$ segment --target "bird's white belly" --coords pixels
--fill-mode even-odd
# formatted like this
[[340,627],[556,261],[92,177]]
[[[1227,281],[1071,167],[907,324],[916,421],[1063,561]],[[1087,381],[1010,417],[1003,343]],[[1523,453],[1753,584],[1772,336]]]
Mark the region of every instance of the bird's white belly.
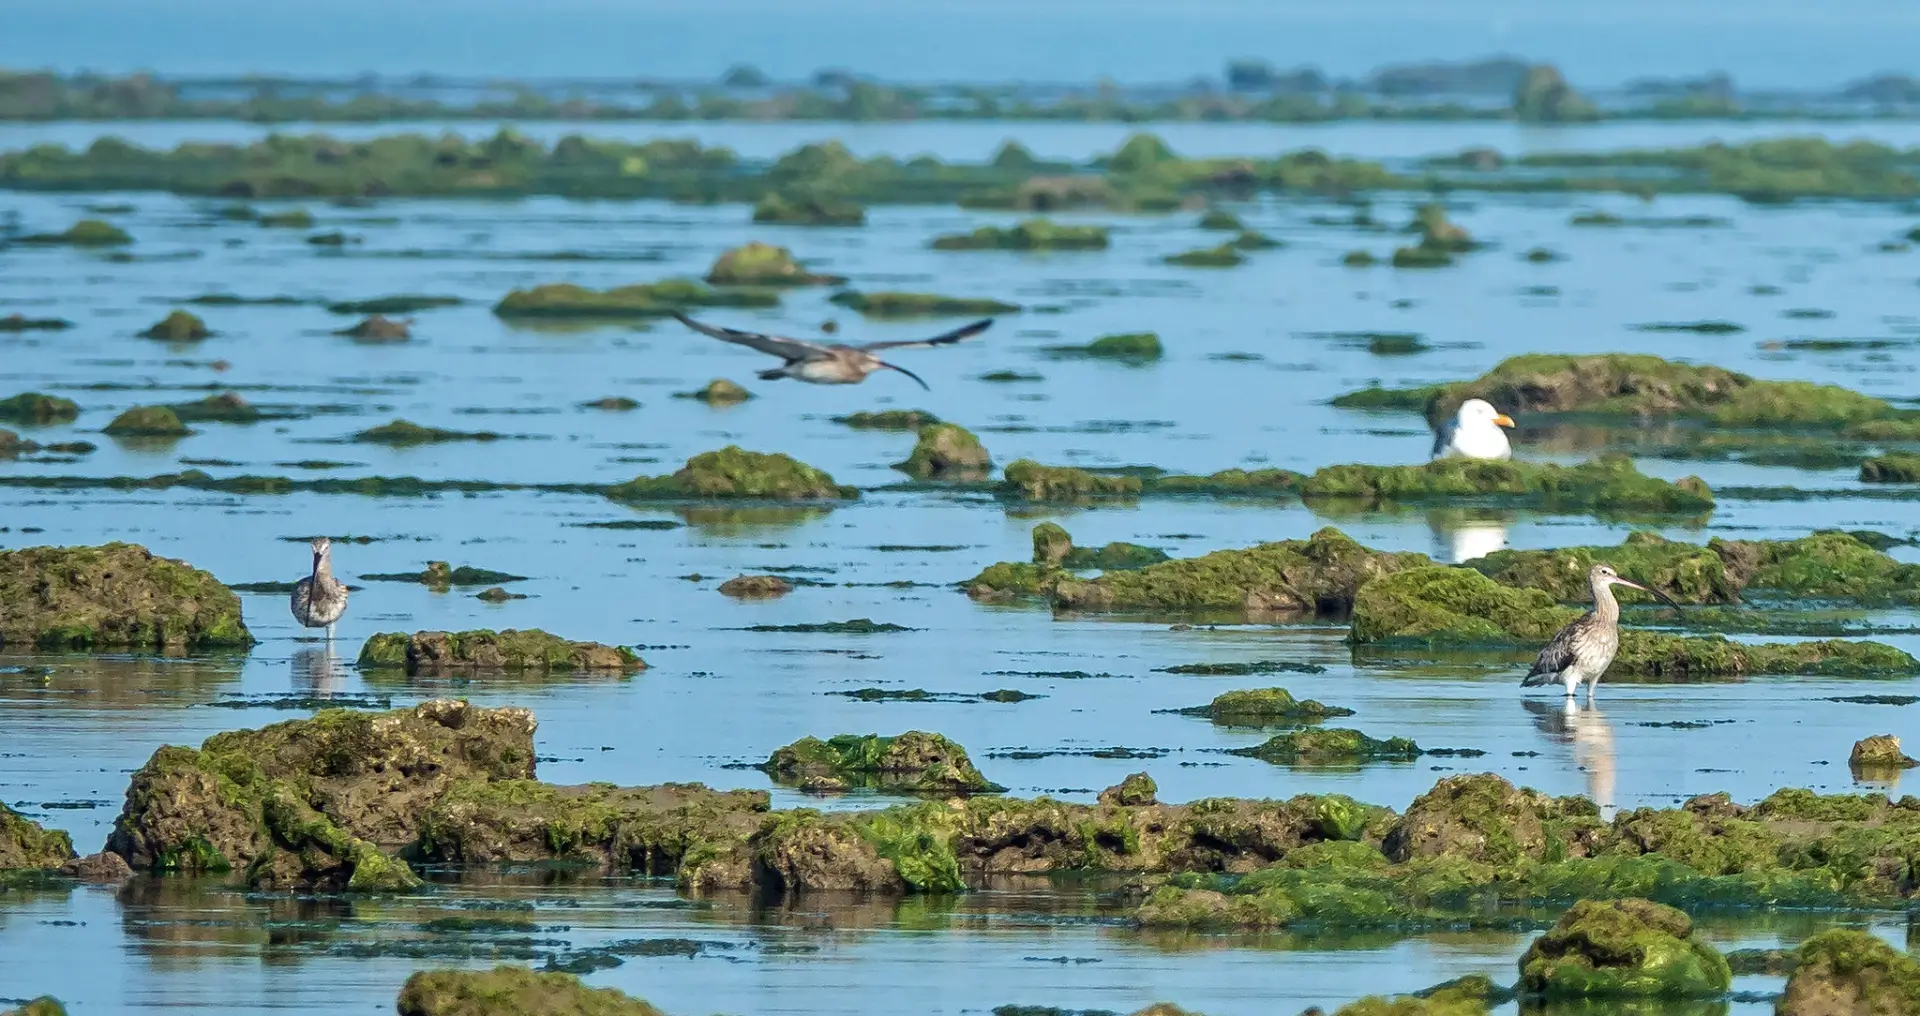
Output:
[[1459,426],[1454,429],[1443,456],[1463,457],[1477,459],[1502,460],[1511,458],[1511,445],[1505,432],[1496,425],[1487,424],[1482,426]]
[[847,384],[856,383],[864,379],[864,375],[849,371],[842,365],[832,360],[807,360],[792,366],[787,370],[788,375],[798,380],[821,384]]

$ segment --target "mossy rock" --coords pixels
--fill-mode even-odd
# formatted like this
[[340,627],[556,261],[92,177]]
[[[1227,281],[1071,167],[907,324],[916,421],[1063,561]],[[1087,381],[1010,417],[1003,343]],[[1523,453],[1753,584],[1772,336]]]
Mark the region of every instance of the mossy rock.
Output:
[[333,334],[347,337],[359,342],[372,344],[381,343],[395,343],[407,341],[411,338],[410,326],[408,322],[391,318],[381,314],[373,314],[346,328],[336,330]]
[[1278,764],[1314,766],[1348,766],[1383,761],[1412,761],[1424,754],[1416,743],[1406,738],[1376,739],[1356,730],[1345,728],[1314,728],[1276,735],[1260,745],[1233,750],[1229,753]]
[[964,749],[941,735],[910,730],[897,736],[861,735],[839,735],[823,740],[809,736],[775,751],[760,768],[776,781],[814,790],[842,790],[852,787],[868,787],[915,794],[961,794],[998,792],[1006,789],[986,780],[973,765]]
[[1006,228],[987,226],[978,228],[969,233],[941,235],[932,241],[931,248],[938,250],[1103,250],[1109,246],[1108,229],[1102,226],[1059,224],[1044,218],[1034,218]]
[[0,333],[21,333],[29,331],[60,331],[74,327],[72,322],[58,318],[30,318],[20,313],[16,312],[11,314],[0,316]]
[[1145,771],[1127,775],[1121,783],[1105,789],[1098,794],[1098,801],[1102,804],[1124,807],[1139,807],[1157,804],[1157,784]]
[[859,226],[865,223],[865,209],[855,202],[815,195],[803,195],[774,193],[763,198],[753,207],[752,222],[767,224],[811,226]]
[[388,423],[354,433],[348,440],[354,443],[377,444],[395,447],[407,447],[427,444],[468,441],[485,442],[499,440],[501,435],[491,432],[466,432],[419,425],[403,419],[396,419]]
[[1905,755],[1898,737],[1890,734],[1869,736],[1855,743],[1850,753],[1849,764],[1854,770],[1902,770],[1920,766],[1920,761]]
[[1093,499],[1138,497],[1143,489],[1143,482],[1136,476],[1099,474],[1070,467],[1046,466],[1028,459],[1019,459],[1005,467],[1001,489],[1006,493],[1041,502],[1073,502]]
[[172,412],[182,422],[254,423],[264,418],[262,411],[237,393],[224,392],[190,402],[174,404],[164,407]]
[[908,458],[892,467],[913,476],[924,479],[951,479],[964,480],[984,478],[992,467],[991,457],[979,440],[971,431],[952,423],[935,423],[920,428],[916,443]]
[[1449,858],[1499,866],[1566,856],[1577,838],[1601,827],[1598,808],[1591,801],[1576,797],[1554,798],[1528,788],[1518,788],[1495,774],[1475,774],[1442,778],[1432,789],[1416,798],[1383,838],[1382,852],[1397,864],[1419,859]]
[[1231,242],[1232,246],[1239,250],[1247,251],[1278,249],[1286,245],[1282,242],[1256,230],[1248,229],[1240,232]]
[[1049,597],[1058,583],[1072,578],[1072,574],[1058,567],[1022,562],[999,562],[989,566],[965,583],[966,592],[971,598],[986,602],[1002,602]]
[[108,435],[120,437],[150,437],[177,438],[193,433],[181,420],[173,409],[164,406],[133,407],[116,416],[102,431]]
[[1342,465],[1322,467],[1300,485],[1301,497],[1311,500],[1354,500],[1372,503],[1433,503],[1464,499],[1477,499],[1506,505],[1614,511],[1697,513],[1713,508],[1712,492],[1696,477],[1670,482],[1640,473],[1626,455],[1605,455],[1577,465],[1481,460],[1452,457],[1412,466]]
[[79,406],[71,400],[38,392],[26,392],[4,399],[0,399],[0,421],[26,425],[44,426],[59,423],[73,422],[79,416]]
[[1388,997],[1375,995],[1361,998],[1336,1010],[1333,1016],[1487,1016],[1493,1006],[1510,1000],[1512,991],[1495,986],[1485,975],[1470,975],[1425,990],[1413,995]]
[[207,338],[213,334],[198,316],[186,311],[177,309],[139,334],[146,338],[172,342],[196,341]]
[[457,296],[403,293],[356,300],[329,302],[326,307],[329,313],[344,315],[382,315],[409,314],[421,311],[461,305],[467,301]]
[[1599,110],[1570,86],[1557,68],[1549,64],[1538,64],[1530,67],[1515,91],[1512,106],[1515,119],[1525,123],[1559,123],[1591,121],[1600,118]]
[[1428,246],[1423,244],[1397,248],[1392,255],[1391,261],[1392,267],[1404,269],[1425,269],[1449,267],[1454,263],[1453,255],[1446,248]]
[[1341,262],[1344,266],[1351,268],[1364,268],[1373,267],[1377,262],[1377,258],[1369,251],[1361,249],[1347,251],[1342,257]]
[[[1562,603],[1589,601],[1588,572],[1597,563],[1609,564],[1623,577],[1660,590],[1678,602],[1692,604],[1729,604],[1739,602],[1741,585],[1729,574],[1721,557],[1709,547],[1668,540],[1654,532],[1634,532],[1618,547],[1578,547],[1530,551],[1502,550],[1465,564],[1504,585],[1545,591]],[[1615,592],[1623,598],[1637,595],[1631,590],[1621,589]]]
[[608,396],[596,400],[580,403],[579,407],[585,409],[596,409],[611,412],[629,412],[640,408],[641,403],[629,397],[621,396]]
[[1161,359],[1163,352],[1162,343],[1156,333],[1145,332],[1107,335],[1100,337],[1085,347],[1085,355],[1096,358],[1136,361],[1149,361]]
[[1651,998],[1675,999],[1716,997],[1728,991],[1732,975],[1726,960],[1709,944],[1693,936],[1692,921],[1681,911],[1642,899],[1576,902],[1548,931],[1535,940],[1520,960],[1519,990],[1523,995],[1552,1001],[1602,999]]
[[254,220],[259,226],[271,228],[308,229],[315,225],[315,217],[304,208],[296,208],[258,215]]
[[1054,586],[1053,603],[1063,609],[1098,611],[1133,610],[1219,611],[1250,614],[1341,615],[1354,605],[1356,594],[1381,576],[1430,563],[1425,554],[1373,552],[1336,529],[1326,527],[1306,539],[1267,543],[1249,549],[1217,551],[1198,558],[1177,559],[1131,571],[1112,571],[1090,581],[1061,580]]
[[714,286],[790,286],[835,285],[845,281],[843,277],[817,274],[807,271],[786,248],[755,241],[722,253],[709,269],[704,281]]
[[724,595],[740,599],[769,599],[785,595],[794,589],[789,581],[777,575],[740,575],[723,582],[717,590]]
[[1021,310],[1019,305],[991,299],[950,297],[933,294],[902,292],[870,292],[843,291],[830,298],[831,302],[866,316],[880,318],[939,317],[1012,314]]
[[1891,452],[1864,460],[1860,468],[1859,478],[1863,483],[1920,483],[1920,454]]
[[924,427],[942,422],[929,411],[914,409],[910,410],[887,410],[874,412],[864,411],[832,418],[833,422],[859,430],[919,431]]
[[64,831],[44,829],[0,802],[0,872],[12,870],[40,870],[57,868],[75,857],[70,837]]
[[1297,700],[1286,688],[1272,687],[1268,688],[1232,690],[1217,696],[1207,705],[1181,710],[1184,714],[1204,716],[1221,725],[1250,726],[1290,725],[1316,723],[1326,719],[1353,715],[1354,711],[1348,708],[1326,705],[1313,699]]
[[521,966],[501,965],[490,971],[424,970],[413,973],[402,988],[395,1005],[400,1016],[498,1016],[509,1013],[519,1016],[664,1016],[656,1007],[611,988],[588,988],[576,975],[560,972],[538,972]]
[[95,219],[84,219],[76,222],[66,230],[59,233],[41,234],[32,234],[20,237],[17,242],[26,244],[74,246],[83,247],[100,247],[123,246],[132,243],[132,237],[124,231],[104,221]]
[[836,484],[830,475],[783,454],[750,452],[733,445],[693,456],[679,471],[665,476],[640,478],[608,488],[605,495],[616,500],[742,499],[788,501],[838,501],[858,498],[858,489]]
[[1061,567],[1074,550],[1070,535],[1063,527],[1051,522],[1044,522],[1035,526],[1031,532],[1032,563],[1049,568]]
[[671,279],[656,283],[633,285],[604,290],[594,290],[572,284],[550,284],[510,292],[493,307],[494,315],[505,318],[567,318],[613,320],[665,317],[675,312],[702,307],[763,308],[779,306],[779,295],[768,291],[749,289],[716,290],[697,282]]
[[142,547],[121,542],[94,547],[40,547],[0,552],[0,645],[58,650],[143,649],[176,651],[247,647],[254,641],[241,619],[239,597],[209,574],[176,560],[156,557]]
[[1214,247],[1194,249],[1169,255],[1162,259],[1166,264],[1183,267],[1216,268],[1228,268],[1240,266],[1247,259],[1241,248],[1235,242],[1227,242]]
[[1408,231],[1420,234],[1421,239],[1419,245],[1422,250],[1457,253],[1473,250],[1477,245],[1465,229],[1450,221],[1444,206],[1436,202],[1429,202],[1418,208]]
[[1779,1016],[1833,1016],[1837,1014],[1902,1014],[1920,1011],[1920,961],[1864,930],[1833,929],[1808,938],[1794,953],[1794,969],[1775,1008]]
[[519,630],[450,632],[380,633],[369,638],[360,651],[356,666],[365,669],[403,669],[408,675],[474,672],[527,672],[550,673],[596,672],[631,673],[646,669],[646,663],[628,647],[570,641],[538,629]]
[[724,378],[717,378],[710,381],[700,389],[690,392],[676,393],[675,397],[689,399],[720,406],[735,405],[755,397],[751,392],[736,383]]
[[1227,209],[1209,209],[1198,221],[1197,227],[1203,230],[1239,233],[1247,228],[1239,216]]
[[1687,637],[1634,630],[1622,631],[1620,647],[1608,673],[1646,676],[1664,680],[1769,675],[1848,677],[1903,676],[1920,670],[1920,662],[1900,649],[1877,642],[1836,639],[1754,644],[1738,642],[1716,635]]
[[1163,550],[1122,541],[1114,541],[1097,548],[1073,547],[1059,563],[1060,567],[1077,571],[1109,571],[1136,570],[1169,561],[1171,557]]
[[29,1000],[19,1008],[5,1011],[0,1016],[68,1016],[68,1009],[54,996],[42,996]]
[[525,580],[525,576],[465,565],[455,567],[444,561],[430,561],[422,572],[388,573],[365,573],[359,577],[365,580],[380,581],[411,582],[442,590],[457,586],[485,586]]
[[[1561,602],[1585,602],[1589,597],[1586,576],[1593,563],[1608,563],[1628,578],[1659,589],[1680,602],[1694,604],[1732,604],[1755,599],[1871,603],[1920,601],[1920,566],[1904,563],[1850,533],[1826,530],[1796,540],[1769,541],[1711,540],[1704,546],[1668,540],[1653,532],[1635,532],[1617,547],[1578,547],[1533,551],[1500,551],[1466,563],[1502,584],[1545,591]],[[1630,598],[1638,594],[1624,590],[1617,595]]]

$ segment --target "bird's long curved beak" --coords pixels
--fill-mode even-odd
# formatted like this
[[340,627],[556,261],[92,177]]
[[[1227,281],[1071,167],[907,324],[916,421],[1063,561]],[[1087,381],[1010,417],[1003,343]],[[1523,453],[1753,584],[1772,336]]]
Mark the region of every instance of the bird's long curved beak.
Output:
[[1516,426],[1515,421],[1509,416],[1505,414],[1500,414],[1493,417],[1492,422],[1498,426],[1508,428],[1512,428]]
[[1657,589],[1622,578],[1616,577],[1611,580],[1612,583],[1647,592],[1670,607],[1677,609],[1681,606],[1665,593]]
[[882,367],[894,370],[906,375],[914,380],[924,389],[930,391],[930,386],[922,379],[917,375],[903,368],[885,361],[879,361]]

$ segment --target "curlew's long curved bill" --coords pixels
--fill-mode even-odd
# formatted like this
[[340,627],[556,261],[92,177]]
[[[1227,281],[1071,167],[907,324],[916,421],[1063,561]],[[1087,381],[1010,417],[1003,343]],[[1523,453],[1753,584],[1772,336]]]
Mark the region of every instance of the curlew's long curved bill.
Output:
[[894,370],[906,375],[917,382],[924,389],[930,391],[930,386],[927,385],[925,381],[911,371],[885,361],[879,361],[880,365],[885,368]]
[[1679,610],[1680,605],[1665,593],[1657,589],[1615,576],[1610,582],[1649,593],[1667,605]]

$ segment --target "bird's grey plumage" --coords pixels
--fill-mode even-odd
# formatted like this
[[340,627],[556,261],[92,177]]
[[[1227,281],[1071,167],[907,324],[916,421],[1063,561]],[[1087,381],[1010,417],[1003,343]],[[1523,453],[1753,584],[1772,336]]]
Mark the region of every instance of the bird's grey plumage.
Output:
[[910,371],[880,359],[874,352],[887,349],[929,347],[953,344],[983,332],[992,324],[992,319],[983,319],[935,336],[923,339],[882,341],[857,345],[821,343],[789,337],[706,324],[676,312],[673,316],[686,326],[702,334],[724,341],[746,346],[785,360],[781,367],[759,372],[757,376],[763,380],[787,378],[821,384],[850,384],[860,382],[876,370],[891,369],[906,375],[927,389],[925,381]]
[[1452,440],[1454,432],[1457,427],[1457,421],[1450,417],[1436,428],[1434,443],[1430,452],[1430,458],[1439,458],[1448,447]]
[[290,600],[290,609],[297,622],[308,628],[326,628],[328,639],[332,638],[334,624],[345,614],[350,591],[331,572],[330,541],[323,536],[312,541],[312,565],[310,574],[296,582]]
[[1619,606],[1611,590],[1612,585],[1622,585],[1648,592],[1670,606],[1677,606],[1671,598],[1658,590],[1622,578],[1607,564],[1594,564],[1589,572],[1589,586],[1594,602],[1594,608],[1561,629],[1539,653],[1533,665],[1521,683],[1524,688],[1562,682],[1569,697],[1583,681],[1587,686],[1589,696],[1619,651]]

